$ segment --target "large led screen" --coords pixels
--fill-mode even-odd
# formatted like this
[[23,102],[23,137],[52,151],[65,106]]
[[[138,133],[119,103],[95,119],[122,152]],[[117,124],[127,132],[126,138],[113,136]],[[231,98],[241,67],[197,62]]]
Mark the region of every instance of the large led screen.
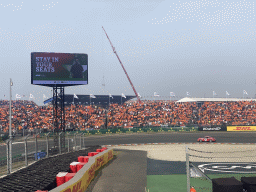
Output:
[[56,85],[59,86],[64,85],[62,86],[79,85],[84,85],[88,84],[88,54],[61,53],[41,52],[31,52],[31,84],[39,85],[52,86]]

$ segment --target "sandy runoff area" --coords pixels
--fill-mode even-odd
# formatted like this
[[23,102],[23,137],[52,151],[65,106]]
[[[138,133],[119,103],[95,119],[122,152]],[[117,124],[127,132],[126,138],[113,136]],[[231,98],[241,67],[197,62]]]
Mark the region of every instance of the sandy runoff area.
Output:
[[151,145],[119,146],[113,146],[108,148],[118,149],[137,150],[147,151],[147,157],[152,159],[168,161],[186,161],[186,147],[188,147],[188,152],[190,155],[189,160],[193,162],[193,161],[198,162],[255,162],[256,156],[256,145],[254,144],[208,144],[205,143],[201,144],[159,144]]

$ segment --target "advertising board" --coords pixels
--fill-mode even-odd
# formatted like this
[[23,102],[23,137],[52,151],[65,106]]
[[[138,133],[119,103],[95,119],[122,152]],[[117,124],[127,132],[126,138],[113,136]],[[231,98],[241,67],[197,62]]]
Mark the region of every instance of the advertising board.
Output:
[[198,131],[227,131],[226,127],[198,127]]
[[83,175],[81,179],[80,179],[76,182],[63,190],[60,190],[60,192],[84,192],[88,187],[92,180],[95,176],[95,171],[97,171],[100,167],[104,165],[113,158],[113,149],[112,149],[107,152],[96,158],[95,161],[90,167]]
[[256,131],[256,126],[227,126],[227,131]]
[[55,85],[60,86],[83,85],[88,84],[88,54],[63,53],[41,52],[31,52],[31,84],[38,85],[49,86],[53,86]]

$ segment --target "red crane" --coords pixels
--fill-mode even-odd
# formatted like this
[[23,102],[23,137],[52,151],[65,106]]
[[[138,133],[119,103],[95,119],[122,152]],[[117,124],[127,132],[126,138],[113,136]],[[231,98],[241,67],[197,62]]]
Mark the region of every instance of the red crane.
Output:
[[112,47],[113,51],[116,55],[125,73],[129,81],[136,96],[138,101],[139,101],[140,104],[141,102],[141,101],[132,83],[128,75],[128,74],[125,69],[116,51],[115,52],[115,48],[111,42],[104,28],[103,27],[102,25],[102,27],[103,29]]

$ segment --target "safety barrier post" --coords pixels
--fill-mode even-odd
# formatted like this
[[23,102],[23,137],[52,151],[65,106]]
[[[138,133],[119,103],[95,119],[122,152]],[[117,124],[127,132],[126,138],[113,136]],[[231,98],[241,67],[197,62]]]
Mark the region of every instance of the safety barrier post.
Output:
[[37,154],[38,152],[38,148],[37,137],[39,134],[39,133],[35,135],[35,152],[36,156],[35,154],[35,160],[38,160]]
[[47,133],[46,136],[46,142],[47,150],[46,148],[47,154],[46,156],[48,159],[49,155],[49,134],[51,133]]
[[27,144],[27,140],[29,136],[28,134],[25,139],[25,143],[24,141],[25,147],[25,165],[28,166],[28,153]]

